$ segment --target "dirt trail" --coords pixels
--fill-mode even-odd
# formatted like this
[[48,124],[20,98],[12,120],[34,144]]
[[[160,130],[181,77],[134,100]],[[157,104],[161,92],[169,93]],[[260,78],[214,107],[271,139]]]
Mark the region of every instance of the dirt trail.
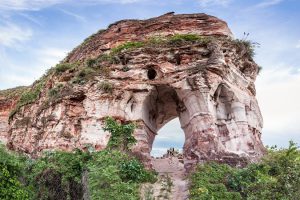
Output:
[[172,157],[168,158],[153,159],[152,162],[153,167],[158,174],[158,181],[153,184],[145,184],[142,189],[142,193],[143,195],[142,199],[145,200],[184,200],[188,199],[188,182],[185,176],[185,171],[183,163],[181,163],[177,157]]

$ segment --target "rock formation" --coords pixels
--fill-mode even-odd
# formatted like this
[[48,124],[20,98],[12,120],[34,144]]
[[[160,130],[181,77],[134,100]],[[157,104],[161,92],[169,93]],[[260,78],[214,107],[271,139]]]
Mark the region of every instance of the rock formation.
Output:
[[[185,134],[183,153],[186,167],[208,160],[214,160],[240,166],[256,160],[262,156],[264,149],[261,139],[262,117],[255,96],[254,82],[258,73],[258,65],[252,60],[253,49],[248,41],[234,39],[226,23],[220,19],[204,14],[186,14],[176,15],[169,13],[162,16],[146,20],[122,20],[93,35],[72,51],[60,64],[53,68],[27,91],[32,98],[28,101],[23,97],[11,114],[9,122],[8,146],[13,149],[37,155],[43,150],[55,149],[70,150],[76,148],[83,149],[90,144],[97,150],[104,149],[111,135],[102,129],[104,118],[109,115],[124,122],[134,122],[138,125],[134,135],[138,142],[131,150],[144,161],[145,165],[150,166],[150,153],[154,139],[159,129],[172,119],[178,117]],[[0,107],[5,107],[5,102],[0,102]]]

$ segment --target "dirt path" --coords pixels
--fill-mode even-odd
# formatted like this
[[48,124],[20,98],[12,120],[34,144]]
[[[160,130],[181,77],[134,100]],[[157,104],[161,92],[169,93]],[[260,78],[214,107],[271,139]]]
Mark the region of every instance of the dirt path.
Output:
[[178,158],[174,157],[169,158],[153,159],[152,162],[153,167],[158,173],[158,181],[153,184],[145,184],[142,189],[143,198],[141,199],[146,200],[184,200],[188,199],[188,182],[185,177],[185,171],[183,163],[180,162]]

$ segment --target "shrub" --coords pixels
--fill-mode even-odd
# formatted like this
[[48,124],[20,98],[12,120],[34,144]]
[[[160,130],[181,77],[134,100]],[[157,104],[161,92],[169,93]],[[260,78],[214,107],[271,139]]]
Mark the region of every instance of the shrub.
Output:
[[30,104],[34,102],[38,99],[42,89],[44,86],[44,82],[42,81],[40,81],[30,89],[22,93],[22,94],[14,109],[14,110],[11,111],[9,116],[9,120],[11,120],[14,115],[20,110],[20,108],[28,104]]
[[87,67],[95,67],[96,61],[96,59],[87,59],[86,62]]
[[245,52],[243,56],[249,57],[250,59],[254,59],[253,58],[255,54],[255,47],[257,47],[260,45],[257,43],[253,42],[249,40],[241,39],[234,39],[236,40],[232,40],[233,44],[236,46],[237,50],[237,52]]
[[58,98],[59,94],[61,91],[63,87],[63,84],[59,84],[49,90],[48,92],[48,96],[51,100],[52,99]]
[[69,63],[59,63],[61,64],[57,64],[54,69],[56,75],[60,74],[68,70],[73,68],[74,67],[73,64]]
[[114,85],[112,83],[105,81],[101,82],[98,86],[98,88],[106,93],[110,93],[111,94],[114,88]]
[[122,181],[126,182],[130,181],[137,182],[152,182],[152,183],[156,181],[154,174],[150,172],[145,170],[143,165],[137,160],[135,159],[130,159],[132,160],[127,160],[121,161],[120,167],[120,174]]
[[208,37],[204,37],[199,35],[193,34],[175,34],[175,35],[170,37],[169,39],[168,37],[168,43],[171,44],[181,44],[183,42],[196,42],[196,41],[200,42],[205,43],[205,44],[209,42],[209,41]]
[[144,45],[144,43],[142,42],[136,42],[130,41],[111,49],[111,53],[114,54],[116,54],[122,52],[123,50],[127,50],[137,48],[143,47]]
[[25,159],[24,157],[20,157],[15,154],[9,152],[5,150],[4,146],[0,144],[0,195],[0,199],[7,200],[14,199],[21,200],[25,200],[29,199],[29,195],[30,193],[28,189],[26,188],[25,184],[20,181],[21,178],[24,177]]
[[260,163],[248,165],[246,168],[241,169],[229,167],[228,165],[211,163],[198,166],[196,172],[190,176],[191,184],[190,192],[191,194],[191,199],[211,199],[212,197],[216,199],[244,199],[253,200],[260,199],[271,200],[275,199],[296,200],[300,195],[300,152],[294,143],[290,142],[289,148],[285,149],[269,149],[269,152]]
[[105,120],[105,124],[103,128],[103,130],[108,131],[111,133],[110,139],[107,145],[107,148],[114,149],[119,149],[123,151],[127,151],[132,145],[136,143],[136,140],[133,135],[134,129],[135,129],[135,125],[131,123],[125,124],[118,123],[116,120],[108,116]]

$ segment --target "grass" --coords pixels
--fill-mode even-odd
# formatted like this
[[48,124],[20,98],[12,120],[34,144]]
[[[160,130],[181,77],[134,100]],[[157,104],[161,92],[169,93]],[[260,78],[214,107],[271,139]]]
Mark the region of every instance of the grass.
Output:
[[61,74],[66,71],[75,67],[74,64],[68,63],[59,63],[61,64],[57,64],[54,68],[55,74],[57,75]]
[[21,86],[17,87],[9,89],[4,90],[0,90],[0,96],[5,97],[5,99],[9,99],[20,96],[27,88],[28,90],[28,87],[24,86]]
[[9,119],[10,121],[14,115],[20,110],[20,108],[26,105],[30,104],[34,102],[38,99],[42,89],[43,88],[45,83],[42,81],[40,81],[31,88],[23,92],[21,96],[14,109],[10,112]]
[[63,84],[59,84],[55,86],[48,91],[48,98],[51,99],[55,99],[59,97],[59,94],[64,86]]
[[244,57],[245,56],[246,56],[250,58],[251,59],[253,59],[255,55],[255,47],[257,47],[260,45],[257,43],[253,42],[249,40],[237,39],[231,41],[235,46],[239,54],[240,53],[243,51],[245,51]]
[[144,46],[144,43],[142,42],[138,42],[130,41],[128,42],[127,42],[116,47],[111,49],[111,53],[113,54],[117,54],[122,52],[123,51],[132,49],[139,48]]
[[98,88],[99,89],[106,93],[110,93],[111,94],[113,92],[114,86],[113,84],[107,81],[102,81],[104,82],[99,83]]

